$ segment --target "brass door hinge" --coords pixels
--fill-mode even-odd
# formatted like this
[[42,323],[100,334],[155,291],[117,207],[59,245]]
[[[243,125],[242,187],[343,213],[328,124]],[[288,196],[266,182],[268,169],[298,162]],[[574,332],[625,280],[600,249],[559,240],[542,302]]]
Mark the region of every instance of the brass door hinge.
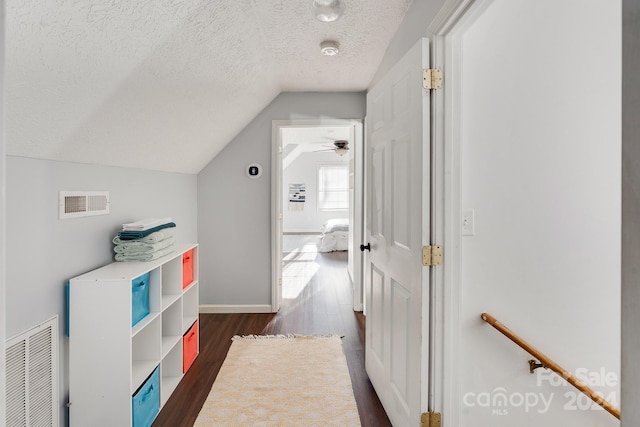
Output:
[[433,245],[431,246],[423,246],[422,254],[423,264],[425,266],[436,266],[442,264],[442,247],[438,245]]
[[421,426],[424,427],[441,427],[441,413],[429,412],[427,413],[423,413],[421,417]]
[[423,88],[431,90],[440,89],[442,88],[443,74],[441,69],[433,68],[435,69],[423,69]]

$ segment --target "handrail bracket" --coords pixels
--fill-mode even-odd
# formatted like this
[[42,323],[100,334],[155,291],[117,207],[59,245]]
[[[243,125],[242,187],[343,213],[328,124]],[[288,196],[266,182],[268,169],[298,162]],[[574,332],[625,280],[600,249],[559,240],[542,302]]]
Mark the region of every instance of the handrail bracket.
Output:
[[530,374],[533,374],[535,370],[539,368],[543,368],[548,369],[545,365],[533,359],[532,359],[528,361],[529,365]]

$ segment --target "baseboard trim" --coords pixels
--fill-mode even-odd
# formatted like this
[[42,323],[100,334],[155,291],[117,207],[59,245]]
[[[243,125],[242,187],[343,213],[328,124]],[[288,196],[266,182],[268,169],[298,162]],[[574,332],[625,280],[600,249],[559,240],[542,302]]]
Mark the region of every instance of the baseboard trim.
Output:
[[271,305],[225,305],[209,304],[199,305],[199,313],[272,313],[273,311]]

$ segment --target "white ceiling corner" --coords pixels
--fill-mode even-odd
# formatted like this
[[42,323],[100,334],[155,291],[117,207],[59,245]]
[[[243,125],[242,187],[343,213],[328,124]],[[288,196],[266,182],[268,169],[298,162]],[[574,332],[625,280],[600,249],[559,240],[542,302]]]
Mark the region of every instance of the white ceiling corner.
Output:
[[[361,91],[367,89],[390,41],[412,0],[346,0],[345,15],[334,23],[322,23],[311,16],[310,1],[266,0],[160,0],[145,2],[126,0],[14,0],[6,3],[6,150],[8,155],[196,174],[265,107],[282,91]],[[335,57],[325,57],[319,54],[319,42],[329,38],[339,41],[342,53]]]

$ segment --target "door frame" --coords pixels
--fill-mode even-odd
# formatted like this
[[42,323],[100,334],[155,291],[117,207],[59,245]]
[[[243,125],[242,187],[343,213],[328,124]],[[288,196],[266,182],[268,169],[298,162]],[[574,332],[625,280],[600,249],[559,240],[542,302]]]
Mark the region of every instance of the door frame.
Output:
[[353,311],[363,311],[363,257],[359,247],[360,242],[363,242],[364,207],[363,203],[364,175],[364,143],[363,120],[359,119],[318,119],[312,120],[272,120],[271,204],[272,298],[272,312],[276,312],[280,309],[282,294],[282,208],[283,204],[282,195],[282,128],[350,126],[354,135],[353,148],[353,157],[354,195],[353,206],[349,206],[353,211],[354,224],[349,224],[353,234],[353,247],[349,249],[353,257],[353,274],[351,278],[353,285]]
[[493,0],[447,0],[427,29],[427,36],[431,41],[431,67],[443,69],[443,89],[433,91],[431,99],[432,179],[431,198],[432,235],[435,242],[442,242],[445,253],[442,269],[432,269],[432,319],[430,332],[433,355],[430,370],[434,373],[429,394],[429,408],[441,408],[444,427],[458,426],[461,408],[459,394],[460,377],[459,372],[460,324],[460,304],[462,300],[461,283],[461,246],[462,242],[461,219],[461,155],[458,122],[462,92],[459,83],[461,79],[458,64],[461,59],[460,52],[459,35],[489,7]]

